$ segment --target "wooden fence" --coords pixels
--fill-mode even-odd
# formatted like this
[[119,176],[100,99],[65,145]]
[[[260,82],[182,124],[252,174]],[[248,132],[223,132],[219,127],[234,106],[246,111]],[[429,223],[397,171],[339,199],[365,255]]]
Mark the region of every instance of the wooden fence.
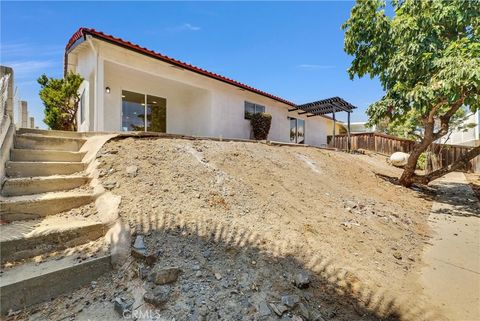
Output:
[[[373,151],[384,155],[389,156],[395,152],[401,152],[410,153],[415,145],[414,141],[380,133],[357,133],[351,135],[351,149],[356,150],[361,149]],[[447,166],[452,163],[472,147],[467,146],[440,144],[432,144],[427,159],[427,173],[442,167]],[[344,150],[348,149],[348,135],[335,135],[335,141],[332,142],[332,136],[328,136],[328,146]],[[471,160],[467,171],[480,172],[480,156]]]

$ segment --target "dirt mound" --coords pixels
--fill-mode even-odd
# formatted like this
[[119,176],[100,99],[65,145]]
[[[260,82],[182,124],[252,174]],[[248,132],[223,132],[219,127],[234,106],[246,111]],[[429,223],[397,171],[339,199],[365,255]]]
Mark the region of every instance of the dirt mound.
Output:
[[[118,289],[126,286],[125,296],[137,297],[134,305],[141,310],[150,305],[141,301],[142,294],[152,286],[147,276],[154,269],[176,265],[183,271],[178,280],[161,293],[168,293],[167,303],[162,304],[160,317],[181,320],[280,320],[352,320],[361,317],[370,320],[386,317],[393,319],[412,319],[413,313],[423,313],[420,308],[410,306],[410,310],[401,310],[395,300],[396,296],[409,296],[419,291],[416,281],[421,252],[428,233],[426,221],[431,205],[420,193],[390,183],[389,177],[399,175],[399,170],[386,164],[384,157],[372,155],[355,155],[312,148],[271,146],[258,143],[222,142],[201,140],[127,138],[108,142],[99,154],[102,184],[114,193],[121,196],[120,215],[138,235],[145,236],[146,251],[157,258],[156,267],[150,267],[140,260],[128,261],[128,272],[116,273],[110,285],[99,282],[97,291],[105,291],[110,313],[114,313],[112,301],[123,292]],[[100,312],[106,304],[99,304],[83,309],[83,316],[94,317],[102,314],[105,320],[116,316]],[[311,279],[308,288],[295,287],[296,274],[306,272]],[[285,295],[298,296],[299,301],[291,306],[282,301]],[[288,308],[279,317],[277,310],[282,304]]]

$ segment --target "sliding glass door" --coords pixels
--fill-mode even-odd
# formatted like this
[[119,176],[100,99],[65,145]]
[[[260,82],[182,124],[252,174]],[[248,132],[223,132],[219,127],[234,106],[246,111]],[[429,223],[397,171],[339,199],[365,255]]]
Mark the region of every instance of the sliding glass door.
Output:
[[122,91],[122,131],[145,131],[166,132],[166,99],[159,97],[127,91]]
[[300,144],[304,144],[305,138],[305,120],[299,119],[297,119],[297,143]]
[[293,118],[289,118],[290,124],[290,142],[293,143],[304,144],[305,140],[305,120]]
[[166,132],[166,99],[158,97],[147,95],[147,131],[162,132]]
[[127,91],[122,91],[122,131],[145,131],[145,95]]

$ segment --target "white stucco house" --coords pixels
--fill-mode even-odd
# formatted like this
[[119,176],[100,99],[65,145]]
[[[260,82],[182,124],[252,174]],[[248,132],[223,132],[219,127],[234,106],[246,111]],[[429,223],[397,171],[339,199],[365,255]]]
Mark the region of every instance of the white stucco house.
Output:
[[[337,97],[306,104],[297,105],[289,101],[222,76],[174,59],[113,36],[89,28],[81,28],[70,38],[65,51],[65,72],[72,71],[80,74],[85,79],[80,88],[81,99],[78,115],[79,131],[129,131],[136,130],[157,131],[175,134],[247,139],[251,137],[250,113],[265,112],[272,114],[272,124],[268,139],[283,142],[304,143],[317,146],[326,145],[328,135],[332,135],[335,123],[335,132],[339,134],[343,126],[334,122],[335,112],[346,111],[349,116],[354,106]],[[333,112],[333,118],[324,115]]]
[[480,146],[480,111],[476,111],[475,113],[470,113],[465,120],[464,125],[471,124],[474,126],[467,129],[462,130],[454,129],[451,134],[444,137],[440,140],[441,143],[445,143],[454,145],[475,146]]

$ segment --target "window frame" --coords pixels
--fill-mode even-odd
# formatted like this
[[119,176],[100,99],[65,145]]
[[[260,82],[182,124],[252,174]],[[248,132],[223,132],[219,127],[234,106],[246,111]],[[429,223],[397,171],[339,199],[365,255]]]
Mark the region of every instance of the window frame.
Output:
[[[306,134],[306,120],[298,118],[292,117],[287,117],[287,118],[289,121],[289,133],[290,141],[291,143],[300,144],[305,144]],[[299,142],[298,135],[299,121],[302,121],[303,123],[303,133],[302,140],[303,141]],[[294,120],[295,122],[294,142],[293,140],[292,142],[292,137],[291,133],[292,129],[292,125],[291,121]]]
[[[249,120],[251,119],[251,116],[247,114],[251,112],[248,112],[247,109],[247,104],[249,104],[253,106],[253,111],[252,115],[255,114],[262,112],[265,113],[266,107],[266,106],[258,104],[248,101],[245,100],[244,103],[244,119]],[[262,111],[257,111],[257,108],[262,109]]]

